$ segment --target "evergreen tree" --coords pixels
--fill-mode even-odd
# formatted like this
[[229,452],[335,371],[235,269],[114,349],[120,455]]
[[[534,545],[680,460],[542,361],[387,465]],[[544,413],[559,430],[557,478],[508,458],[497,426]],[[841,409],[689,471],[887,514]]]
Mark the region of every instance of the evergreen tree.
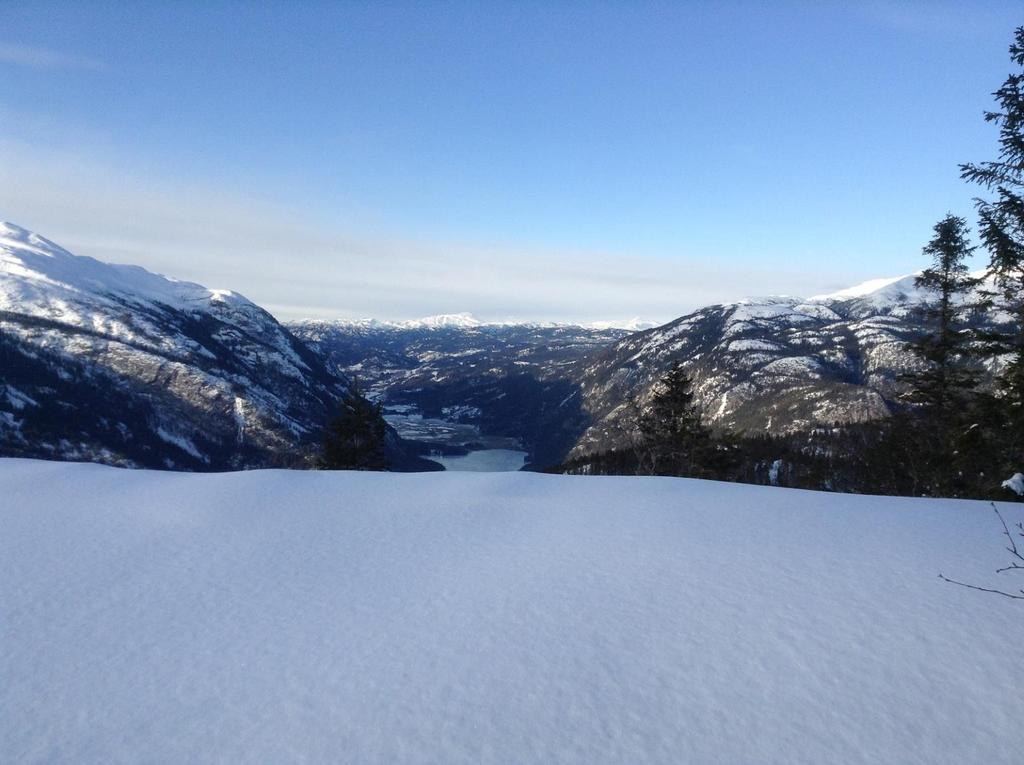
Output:
[[969,361],[971,334],[967,328],[966,313],[970,309],[965,298],[979,282],[970,275],[966,262],[974,248],[969,245],[966,219],[949,214],[934,226],[934,237],[922,251],[933,263],[915,279],[915,286],[929,291],[934,297],[922,311],[928,331],[910,345],[924,367],[902,377],[911,387],[905,399],[911,404],[910,412],[897,412],[889,425],[888,437],[882,440],[882,448],[912,447],[900,449],[902,457],[897,461],[908,469],[913,465],[917,474],[912,491],[944,496],[959,495],[973,478],[965,463],[965,439],[970,427],[968,413],[978,378]]
[[662,475],[705,476],[713,469],[714,445],[710,430],[703,425],[700,412],[695,402],[691,380],[680,363],[676,362],[660,383],[648,406],[639,416],[638,426],[642,448],[646,458],[643,462],[651,474]]
[[994,193],[994,198],[976,200],[980,238],[990,257],[989,272],[993,277],[996,291],[993,295],[998,306],[1008,313],[1010,320],[1006,330],[990,337],[989,353],[994,356],[1006,356],[1009,360],[1000,374],[993,426],[1001,458],[997,469],[1004,471],[1024,464],[1024,27],[1018,27],[1009,50],[1011,58],[1018,68],[994,94],[1000,110],[985,113],[985,120],[999,126],[999,156],[997,161],[961,165],[961,177]]
[[373,403],[362,395],[354,382],[348,396],[341,402],[339,414],[328,424],[323,451],[322,467],[329,469],[364,470],[386,470],[390,465],[385,451],[386,435],[386,425],[382,415],[382,405]]
[[974,249],[969,245],[966,219],[949,214],[934,226],[935,236],[922,251],[932,259],[932,265],[915,278],[915,285],[932,293],[937,298],[926,305],[923,314],[930,331],[911,344],[911,348],[925,364],[924,369],[904,377],[913,387],[908,399],[924,408],[929,416],[940,419],[957,414],[957,409],[963,407],[976,383],[977,376],[967,364],[971,336],[967,329],[966,314],[971,308],[964,299],[980,281],[971,276],[966,263]]

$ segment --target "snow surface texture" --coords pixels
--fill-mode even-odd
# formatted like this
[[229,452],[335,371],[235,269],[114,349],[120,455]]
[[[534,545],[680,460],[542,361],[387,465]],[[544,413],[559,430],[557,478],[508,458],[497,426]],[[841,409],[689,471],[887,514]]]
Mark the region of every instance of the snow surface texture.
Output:
[[1019,763],[1024,700],[1015,640],[1023,613],[1015,602],[941,582],[937,572],[983,581],[1003,559],[991,509],[983,503],[848,496],[674,479],[565,477],[533,474],[384,474],[262,471],[203,475],[121,470],[94,465],[0,459],[0,761],[6,762],[701,763]]

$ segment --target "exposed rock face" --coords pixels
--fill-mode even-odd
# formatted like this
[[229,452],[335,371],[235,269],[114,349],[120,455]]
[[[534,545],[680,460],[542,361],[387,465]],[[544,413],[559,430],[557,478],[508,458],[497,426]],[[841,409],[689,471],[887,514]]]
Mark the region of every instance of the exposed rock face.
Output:
[[70,253],[51,242],[10,223],[0,225],[0,454],[101,461],[119,465],[209,470],[308,463],[320,441],[323,425],[349,384],[264,310],[238,294],[171,279],[135,267],[111,265]]

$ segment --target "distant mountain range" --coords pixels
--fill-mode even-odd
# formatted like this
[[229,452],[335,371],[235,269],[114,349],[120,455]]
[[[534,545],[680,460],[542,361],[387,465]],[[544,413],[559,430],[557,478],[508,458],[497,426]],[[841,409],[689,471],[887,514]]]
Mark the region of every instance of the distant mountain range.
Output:
[[289,324],[291,330],[318,350],[336,371],[359,377],[375,397],[389,404],[408,407],[428,417],[448,417],[478,425],[483,432],[517,438],[529,453],[528,464],[539,469],[566,459],[623,445],[632,433],[634,414],[674,362],[681,361],[692,375],[707,421],[715,427],[751,433],[790,433],[822,425],[860,422],[884,418],[900,388],[899,376],[916,365],[906,343],[922,330],[920,309],[929,296],[914,286],[914,275],[874,280],[836,293],[809,298],[773,297],[708,306],[657,328],[637,332],[576,326],[484,325],[463,320],[405,323],[312,321]]
[[[916,363],[905,343],[922,329],[919,308],[929,297],[914,287],[914,276],[874,281],[832,294],[807,299],[775,297],[708,306],[660,327],[636,331],[611,326],[482,322],[465,313],[410,321],[301,321],[285,325],[240,295],[76,255],[11,223],[0,227],[0,454],[101,461],[114,464],[196,470],[311,464],[328,418],[354,381],[393,412],[471,425],[478,433],[515,440],[528,454],[528,466],[542,469],[566,458],[621,446],[633,429],[632,418],[673,362],[682,361],[693,377],[707,420],[716,427],[775,434],[885,417],[900,386],[898,376]],[[389,443],[397,467],[426,466],[411,454],[425,449],[402,443],[392,431]]]
[[575,328],[590,330],[622,330],[630,332],[656,327],[657,323],[644,320],[637,317],[621,321],[598,321],[586,323],[558,322],[540,322],[511,320],[503,321],[483,321],[466,312],[451,314],[441,314],[410,320],[394,321],[372,318],[328,321],[318,320],[307,320],[297,324],[310,324],[325,323],[348,327],[374,330],[459,329],[510,327],[526,327],[542,329]]

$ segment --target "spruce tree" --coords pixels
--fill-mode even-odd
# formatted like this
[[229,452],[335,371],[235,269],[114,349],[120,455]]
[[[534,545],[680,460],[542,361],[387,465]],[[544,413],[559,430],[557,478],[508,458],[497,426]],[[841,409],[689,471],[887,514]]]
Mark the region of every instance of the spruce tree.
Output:
[[949,214],[933,227],[934,235],[922,251],[932,262],[915,280],[915,286],[928,292],[929,298],[920,311],[926,330],[909,346],[921,362],[921,368],[901,377],[909,388],[904,397],[907,407],[898,407],[886,425],[880,440],[869,449],[866,459],[872,466],[868,473],[878,479],[880,488],[894,493],[927,494],[935,496],[959,496],[973,491],[979,470],[976,445],[973,441],[977,375],[971,358],[973,334],[968,327],[967,314],[975,308],[967,299],[980,281],[971,275],[966,262],[974,249],[969,243],[969,231],[965,219]]
[[926,304],[923,315],[929,331],[912,343],[911,347],[926,365],[925,369],[907,376],[913,387],[910,400],[929,410],[929,414],[940,417],[953,414],[955,409],[965,403],[976,383],[977,375],[969,368],[970,336],[965,315],[972,309],[966,298],[981,281],[971,276],[966,262],[975,248],[969,245],[967,221],[963,218],[949,214],[933,227],[934,237],[923,249],[923,254],[930,257],[933,263],[915,279],[915,286],[932,294],[935,298]]
[[1008,360],[999,376],[993,423],[998,442],[998,469],[1002,471],[1024,467],[1024,27],[1018,27],[1009,50],[1012,61],[1018,68],[994,94],[1000,109],[985,113],[985,120],[999,126],[999,155],[996,161],[960,165],[961,177],[995,194],[991,199],[976,199],[980,240],[989,254],[989,272],[994,281],[996,306],[1009,314],[1006,328],[990,337],[989,354]]
[[323,449],[322,467],[329,469],[362,470],[386,470],[390,465],[385,451],[386,437],[386,424],[383,418],[381,405],[373,403],[363,396],[357,385],[353,384],[348,395],[341,403],[338,415],[328,424]]
[[642,446],[647,457],[646,461],[652,474],[660,475],[705,476],[711,469],[714,447],[710,430],[703,425],[700,411],[696,404],[691,380],[680,363],[676,362],[661,381],[647,408],[641,413],[638,423]]

